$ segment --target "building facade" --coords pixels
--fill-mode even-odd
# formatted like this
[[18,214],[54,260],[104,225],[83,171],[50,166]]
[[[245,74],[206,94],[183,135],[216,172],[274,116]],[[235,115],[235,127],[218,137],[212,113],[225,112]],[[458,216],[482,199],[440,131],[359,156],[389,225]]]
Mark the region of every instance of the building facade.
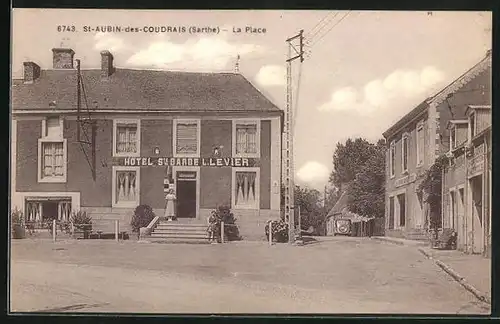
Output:
[[88,211],[93,219],[119,219],[128,226],[135,207],[142,204],[150,205],[157,214],[162,215],[165,205],[165,193],[168,188],[175,190],[178,220],[189,222],[203,222],[211,210],[220,205],[231,206],[243,236],[248,237],[264,233],[264,224],[270,218],[279,217],[280,203],[282,111],[272,103],[239,73],[196,73],[122,69],[114,67],[112,54],[108,51],[101,52],[101,69],[81,70],[74,66],[74,52],[70,49],[53,49],[53,68],[44,70],[32,62],[24,62],[24,80],[13,80],[12,96],[11,205],[22,210],[29,221],[56,218],[66,220],[73,211]]
[[481,61],[449,85],[435,95],[424,101],[390,127],[383,135],[386,140],[388,147],[386,157],[386,235],[411,239],[427,239],[426,230],[429,225],[429,207],[425,202],[427,197],[422,197],[417,190],[426,172],[434,163],[437,157],[449,151],[449,135],[446,123],[453,119],[465,119],[466,111],[469,105],[491,105],[491,51]]
[[491,106],[487,105],[471,106],[466,111],[466,118],[461,120],[451,120],[448,125],[449,135],[449,150],[448,154],[449,162],[444,171],[443,188],[443,227],[455,229],[457,236],[457,248],[467,253],[476,253],[491,257],[491,142]]

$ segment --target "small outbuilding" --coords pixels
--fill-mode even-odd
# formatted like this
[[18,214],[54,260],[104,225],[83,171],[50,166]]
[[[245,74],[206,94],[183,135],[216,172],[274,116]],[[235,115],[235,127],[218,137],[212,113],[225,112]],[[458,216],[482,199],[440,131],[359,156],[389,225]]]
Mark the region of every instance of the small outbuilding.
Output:
[[[339,234],[354,236],[372,236],[373,232],[374,217],[366,217],[349,211],[347,206],[348,198],[347,191],[344,191],[335,205],[329,212],[326,217],[326,236],[332,236]],[[345,224],[350,224],[348,229]],[[346,219],[350,222],[345,222]],[[342,227],[340,231],[340,227]]]

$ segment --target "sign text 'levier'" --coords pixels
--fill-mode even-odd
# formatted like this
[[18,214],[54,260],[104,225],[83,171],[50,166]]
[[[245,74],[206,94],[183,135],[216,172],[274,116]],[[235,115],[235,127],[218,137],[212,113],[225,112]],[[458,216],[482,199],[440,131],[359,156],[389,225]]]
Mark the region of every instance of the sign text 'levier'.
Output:
[[118,164],[124,166],[195,166],[218,167],[249,167],[256,166],[256,159],[235,157],[227,158],[185,158],[163,157],[126,157],[119,159]]

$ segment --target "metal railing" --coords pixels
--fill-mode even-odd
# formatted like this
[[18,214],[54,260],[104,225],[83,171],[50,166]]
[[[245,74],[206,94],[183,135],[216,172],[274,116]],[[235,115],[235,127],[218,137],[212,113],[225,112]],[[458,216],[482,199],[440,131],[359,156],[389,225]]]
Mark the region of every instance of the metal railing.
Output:
[[116,241],[123,240],[128,235],[127,231],[120,231],[120,220],[92,220],[92,222],[84,224],[80,223],[74,223],[70,221],[53,220],[33,221],[24,221],[10,224],[12,225],[11,231],[14,231],[15,225],[19,225],[25,230],[25,236],[43,236],[43,234],[49,234],[54,242],[59,238],[88,239],[101,239],[112,238]]

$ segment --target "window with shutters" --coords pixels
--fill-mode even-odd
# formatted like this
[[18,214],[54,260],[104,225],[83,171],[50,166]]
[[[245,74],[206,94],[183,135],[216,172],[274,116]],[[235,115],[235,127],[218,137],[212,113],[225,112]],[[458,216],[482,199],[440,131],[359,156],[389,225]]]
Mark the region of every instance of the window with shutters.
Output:
[[398,210],[399,221],[398,223],[399,227],[405,227],[406,225],[406,195],[404,194],[399,194],[398,196],[397,194]]
[[38,141],[38,182],[46,182],[65,183],[67,178],[67,141],[63,137],[63,119],[58,116],[56,117],[48,117],[42,120],[42,136]]
[[113,166],[112,187],[112,207],[135,207],[139,204],[140,190],[140,171],[139,167],[135,167]]
[[233,168],[233,189],[232,200],[234,208],[247,209],[259,209],[259,198],[260,194],[259,185],[259,168]]
[[422,123],[420,123],[417,127],[416,131],[416,135],[417,159],[417,166],[419,166],[423,165],[424,161],[424,144],[424,128]]
[[174,120],[174,151],[176,156],[187,156],[196,157],[200,155],[200,124],[199,120]]
[[389,213],[388,228],[390,229],[394,229],[395,227],[395,200],[394,196],[390,196],[392,197],[389,197]]
[[472,113],[469,117],[469,131],[468,129],[469,134],[468,138],[468,142],[471,143],[473,137],[474,138],[476,134],[476,122],[475,113]]
[[256,158],[260,157],[260,122],[253,120],[233,120],[233,146],[232,150],[233,156],[240,157],[245,157]]
[[449,148],[450,152],[454,150],[457,145],[456,144],[456,125],[454,125],[450,130],[450,143]]
[[135,119],[124,119],[122,120],[114,120],[113,127],[113,156],[140,156],[140,121]]
[[389,155],[390,153],[389,162],[390,176],[391,178],[395,176],[395,168],[396,156],[395,158],[396,152],[396,146],[395,141],[392,141],[390,145],[390,148]]
[[404,173],[408,172],[408,168],[409,148],[409,139],[408,134],[404,134],[401,141],[402,145],[401,155],[402,159],[401,161],[402,163],[402,173]]

